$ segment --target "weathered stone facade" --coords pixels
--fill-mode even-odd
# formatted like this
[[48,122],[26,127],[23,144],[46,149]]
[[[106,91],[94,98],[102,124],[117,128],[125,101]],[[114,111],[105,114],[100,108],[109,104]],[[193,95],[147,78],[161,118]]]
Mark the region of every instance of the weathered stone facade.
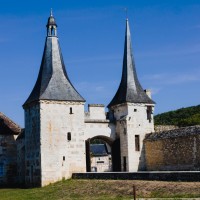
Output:
[[[153,105],[144,104],[140,104],[126,103],[127,104],[122,104],[114,107],[114,116],[116,120],[116,134],[118,134],[120,138],[121,161],[121,167],[122,171],[127,171],[131,172],[135,171],[142,170],[145,168],[145,163],[143,149],[143,142],[144,138],[147,133],[154,132],[153,111]],[[150,105],[152,109],[151,115],[147,116],[147,110]]]
[[21,131],[21,128],[11,120],[2,113],[0,111],[0,185],[13,185],[17,183],[17,144],[16,140],[17,136]]
[[178,126],[170,125],[155,125],[155,132],[160,132],[172,130],[180,128]]
[[157,133],[148,134],[144,140],[146,163],[146,170],[151,171],[180,171],[178,170],[187,171],[200,171],[200,146],[199,148],[200,140],[200,126],[194,126],[192,127],[188,127]]

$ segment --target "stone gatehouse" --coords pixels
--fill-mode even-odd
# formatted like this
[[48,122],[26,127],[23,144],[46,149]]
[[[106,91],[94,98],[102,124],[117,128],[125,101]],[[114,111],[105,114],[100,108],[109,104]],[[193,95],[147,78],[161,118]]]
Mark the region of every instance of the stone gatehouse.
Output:
[[110,146],[111,150],[113,171],[123,171],[132,172],[144,169],[144,156],[142,155],[143,145],[143,140],[146,134],[154,131],[153,112],[155,103],[151,98],[148,91],[144,91],[138,80],[132,53],[130,29],[128,19],[126,21],[124,52],[122,75],[121,81],[118,90],[108,106],[108,112],[105,112],[105,105],[95,104],[89,104],[88,109],[88,113],[84,111],[85,100],[74,87],[70,80],[66,70],[59,43],[57,32],[57,25],[52,12],[47,23],[47,33],[42,60],[37,80],[33,89],[30,95],[23,105],[25,113],[25,137],[24,141],[25,149],[25,181],[26,185],[35,186],[39,185],[43,186],[62,179],[71,177],[72,173],[91,171],[90,142],[94,138],[103,140]]
[[[6,184],[10,184],[8,177],[9,173],[3,173],[8,166],[3,164],[3,159],[7,159],[11,166],[15,166],[12,171],[13,182],[24,184],[29,187],[38,186],[44,186],[57,181],[70,178],[72,173],[83,172],[91,172],[91,165],[90,144],[92,140],[99,139],[103,140],[109,147],[111,153],[112,171],[119,172],[135,172],[148,169],[152,170],[159,168],[155,158],[153,161],[151,154],[155,151],[158,155],[163,150],[156,146],[152,140],[154,135],[145,136],[154,132],[154,126],[153,115],[155,103],[151,98],[150,91],[143,89],[138,79],[131,46],[131,37],[128,19],[126,21],[124,51],[121,80],[117,91],[113,98],[107,106],[108,110],[106,113],[104,105],[100,104],[89,104],[87,113],[84,109],[86,100],[80,95],[71,82],[66,70],[61,50],[57,33],[57,25],[52,12],[46,26],[47,32],[42,60],[37,80],[30,95],[23,105],[25,116],[25,129],[22,131],[16,124],[12,129],[11,138],[8,144],[13,147],[8,151],[12,151],[11,157],[3,153],[3,143],[1,143],[0,153],[0,180],[4,180]],[[7,140],[7,130],[0,134],[0,140]],[[6,120],[3,119],[0,128],[6,124]],[[159,161],[163,159],[164,153]]]

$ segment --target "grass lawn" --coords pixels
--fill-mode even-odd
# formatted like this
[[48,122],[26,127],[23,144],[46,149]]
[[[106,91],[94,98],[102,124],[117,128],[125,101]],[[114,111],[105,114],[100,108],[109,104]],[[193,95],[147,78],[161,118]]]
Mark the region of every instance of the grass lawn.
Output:
[[185,198],[191,198],[200,197],[200,182],[172,182],[150,181],[141,181],[119,180],[66,180],[42,188],[26,189],[0,189],[0,200],[64,200],[78,199],[83,200],[113,200],[111,199],[120,200],[128,200],[133,199],[133,185],[136,185],[136,190],[137,198],[156,198],[154,197],[161,198]]

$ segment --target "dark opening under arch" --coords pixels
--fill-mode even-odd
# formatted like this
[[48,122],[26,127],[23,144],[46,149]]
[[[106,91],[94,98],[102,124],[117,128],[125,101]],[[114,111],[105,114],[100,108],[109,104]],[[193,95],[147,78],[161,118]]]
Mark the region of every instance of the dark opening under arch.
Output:
[[87,139],[86,142],[86,170],[87,172],[91,172],[91,159],[90,142],[93,140],[98,139],[103,141],[109,145],[111,149],[112,165],[112,171],[118,172],[116,171],[121,171],[121,166],[120,149],[120,139],[115,139],[115,140],[109,137],[101,135],[91,138]]

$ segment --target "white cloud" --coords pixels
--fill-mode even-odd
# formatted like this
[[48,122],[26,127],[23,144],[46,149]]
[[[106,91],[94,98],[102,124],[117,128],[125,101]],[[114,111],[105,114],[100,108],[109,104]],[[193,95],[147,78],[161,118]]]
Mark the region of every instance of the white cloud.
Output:
[[195,72],[190,74],[159,74],[147,75],[143,76],[143,78],[141,79],[148,81],[153,81],[151,82],[155,83],[157,82],[158,84],[165,85],[180,84],[189,82],[200,81],[200,72],[197,71],[195,74]]

